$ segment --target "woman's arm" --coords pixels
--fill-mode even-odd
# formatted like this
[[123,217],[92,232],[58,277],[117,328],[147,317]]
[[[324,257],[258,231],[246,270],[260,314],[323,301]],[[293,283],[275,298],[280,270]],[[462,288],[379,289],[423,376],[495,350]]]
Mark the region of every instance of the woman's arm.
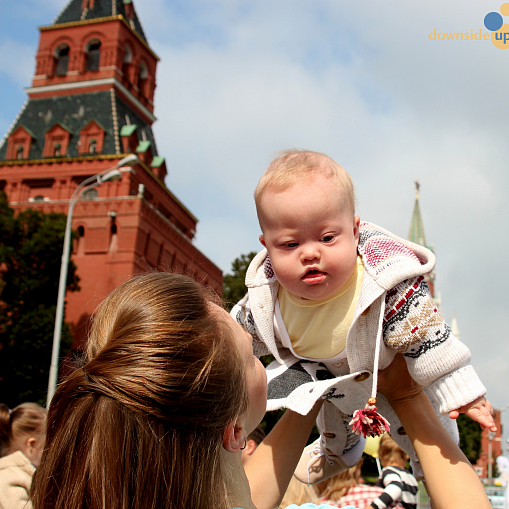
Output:
[[428,492],[433,502],[434,509],[463,509],[467,508],[484,509],[492,509],[480,480],[467,459],[439,421],[429,399],[422,389],[410,376],[403,356],[399,353],[388,368],[380,372],[379,389],[386,397],[398,416],[419,458],[423,470]]
[[309,436],[323,401],[319,401],[307,415],[303,416],[288,409],[271,432],[258,447],[245,467],[245,471],[249,482],[252,500],[257,509],[272,509],[280,504]]

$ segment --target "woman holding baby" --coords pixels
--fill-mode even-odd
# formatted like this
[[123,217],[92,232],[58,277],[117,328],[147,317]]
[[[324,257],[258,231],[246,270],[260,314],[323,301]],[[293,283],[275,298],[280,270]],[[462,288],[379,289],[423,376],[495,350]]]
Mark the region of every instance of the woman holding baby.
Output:
[[[49,410],[46,448],[34,479],[32,496],[34,509],[233,509],[273,509],[281,501],[320,408],[320,403],[305,417],[288,410],[244,468],[240,457],[247,435],[261,422],[266,406],[266,380],[263,365],[252,355],[251,338],[221,307],[215,298],[190,278],[178,274],[156,273],[134,278],[121,285],[104,301],[95,317],[83,367],[75,370],[58,388]],[[380,388],[395,409],[421,460],[429,491],[436,508],[490,508],[489,504],[475,472],[439,422],[427,397],[408,375],[404,361],[397,357],[391,367],[381,373]]]

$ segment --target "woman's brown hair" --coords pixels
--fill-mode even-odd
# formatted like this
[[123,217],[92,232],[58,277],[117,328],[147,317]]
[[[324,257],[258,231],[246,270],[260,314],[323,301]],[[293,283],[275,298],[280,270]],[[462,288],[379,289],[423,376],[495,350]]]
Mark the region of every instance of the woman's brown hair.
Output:
[[226,508],[229,504],[221,469],[220,454],[224,431],[247,406],[244,366],[227,323],[211,310],[211,296],[197,283],[186,276],[166,273],[155,273],[134,278],[121,285],[102,304],[94,320],[88,346],[88,360],[83,369],[77,369],[59,387],[50,406],[46,447],[32,487],[33,509],[101,509]]
[[6,404],[0,403],[0,458],[16,451],[12,450],[14,444],[24,437],[30,435],[36,436],[44,433],[47,413],[45,409],[35,403],[26,402],[16,406],[12,411]]

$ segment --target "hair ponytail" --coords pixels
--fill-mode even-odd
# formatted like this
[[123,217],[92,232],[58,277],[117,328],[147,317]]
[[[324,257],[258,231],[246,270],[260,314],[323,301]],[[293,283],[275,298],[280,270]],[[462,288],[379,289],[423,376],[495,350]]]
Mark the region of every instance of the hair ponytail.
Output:
[[88,359],[83,368],[77,369],[60,385],[53,398],[49,412],[46,448],[32,486],[33,509],[103,509],[226,508],[230,507],[220,463],[223,432],[247,407],[244,366],[228,323],[211,310],[212,295],[192,279],[178,274],[155,273],[137,277],[121,285],[101,305],[94,320],[88,344]]
[[3,403],[0,403],[0,457],[4,456],[8,453],[9,445],[11,437],[11,424],[10,415],[11,413],[9,407]]
[[45,409],[35,403],[26,402],[19,405],[12,410],[4,403],[0,403],[0,457],[10,454],[10,450],[14,441],[21,437],[32,434],[43,433],[46,420],[47,413]]

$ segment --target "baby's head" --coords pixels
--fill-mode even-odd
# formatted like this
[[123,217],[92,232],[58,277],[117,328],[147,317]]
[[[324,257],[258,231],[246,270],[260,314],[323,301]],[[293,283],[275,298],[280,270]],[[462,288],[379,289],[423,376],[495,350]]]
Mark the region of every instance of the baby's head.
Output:
[[327,155],[312,151],[291,149],[282,152],[272,161],[264,173],[255,190],[254,195],[260,225],[263,231],[262,219],[263,215],[262,197],[267,190],[278,192],[283,191],[293,186],[304,185],[320,176],[330,180],[330,184],[335,188],[341,197],[342,205],[351,212],[352,218],[355,214],[355,196],[353,183],[351,177],[343,168]]
[[279,282],[289,291],[305,299],[319,300],[330,297],[351,277],[356,265],[359,230],[359,218],[355,216],[355,197],[351,177],[343,168],[326,155],[309,151],[290,150],[279,155],[268,167],[255,190],[255,200],[262,234],[259,241],[268,249],[273,269]]

